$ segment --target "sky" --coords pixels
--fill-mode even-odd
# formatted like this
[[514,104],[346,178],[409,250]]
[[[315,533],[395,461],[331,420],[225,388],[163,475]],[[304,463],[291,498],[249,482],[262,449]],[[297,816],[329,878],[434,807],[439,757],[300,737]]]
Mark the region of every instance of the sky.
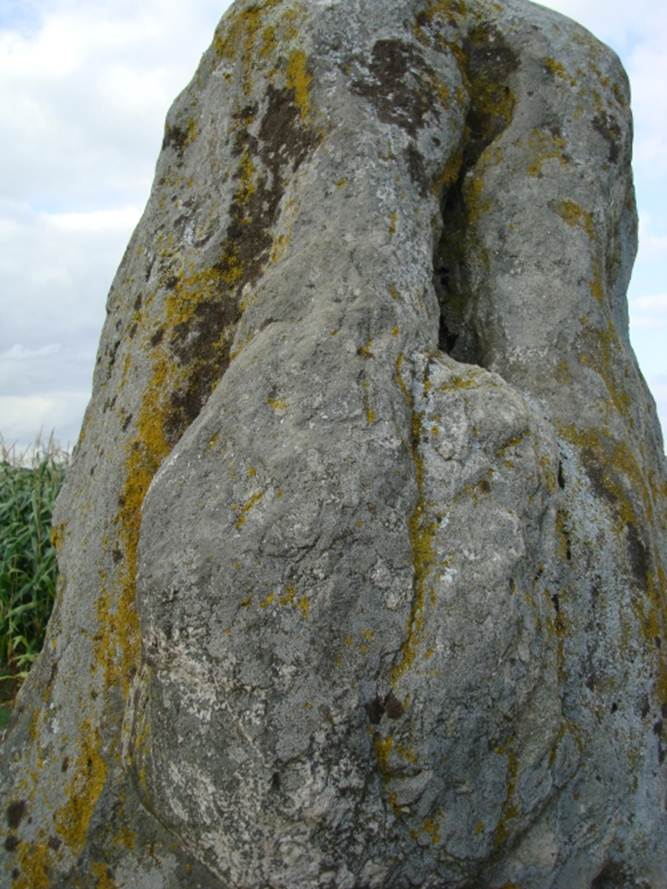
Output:
[[[130,235],[146,203],[163,134],[164,117],[171,102],[190,79],[220,17],[230,3],[224,0],[13,0],[0,0],[0,146],[0,433],[5,443],[27,448],[40,432],[47,437],[52,431],[63,447],[75,444],[88,398],[107,292]],[[656,400],[663,427],[667,434],[667,113],[667,3],[650,0],[553,0],[544,4],[576,19],[617,50],[631,78],[635,123],[634,169],[640,219],[640,250],[629,294],[632,340],[641,367]]]

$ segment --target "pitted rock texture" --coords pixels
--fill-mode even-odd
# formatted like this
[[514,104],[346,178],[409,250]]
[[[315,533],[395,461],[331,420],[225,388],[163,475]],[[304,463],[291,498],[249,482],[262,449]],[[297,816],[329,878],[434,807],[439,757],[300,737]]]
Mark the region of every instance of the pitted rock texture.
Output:
[[320,889],[664,889],[667,885],[667,727],[666,577],[667,472],[655,410],[628,342],[626,292],[636,248],[628,84],[616,56],[575,23],[523,0],[238,0],[222,20],[195,76],[169,113],[153,191],[111,289],[91,403],[56,519],[61,585],[44,652],[22,691],[3,753],[3,887],[14,889]]

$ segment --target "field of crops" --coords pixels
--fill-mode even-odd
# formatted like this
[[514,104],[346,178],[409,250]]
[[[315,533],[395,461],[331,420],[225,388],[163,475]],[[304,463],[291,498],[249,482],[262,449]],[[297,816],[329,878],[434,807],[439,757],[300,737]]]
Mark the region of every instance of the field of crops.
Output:
[[8,720],[12,702],[21,683],[42,646],[46,625],[54,602],[57,576],[55,553],[50,537],[52,507],[63,480],[69,457],[50,441],[44,446],[39,443],[27,453],[19,454],[14,450],[0,445],[0,730]]

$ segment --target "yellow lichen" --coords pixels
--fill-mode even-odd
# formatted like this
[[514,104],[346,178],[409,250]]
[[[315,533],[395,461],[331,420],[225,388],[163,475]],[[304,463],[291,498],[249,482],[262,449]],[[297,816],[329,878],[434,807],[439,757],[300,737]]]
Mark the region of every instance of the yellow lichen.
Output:
[[[224,17],[214,37],[214,49],[219,56],[228,60],[234,60],[240,51],[244,91],[247,95],[251,89],[251,76],[255,55],[255,43],[261,24],[262,13],[278,4],[279,0],[257,0],[259,1],[243,8],[233,7],[229,14]],[[271,51],[271,36],[268,27],[262,31],[262,45],[260,49],[260,57],[267,57]]]
[[369,359],[375,357],[372,348],[373,343],[372,338],[365,343],[358,347],[357,354],[361,357],[365,359]]
[[245,523],[249,512],[260,502],[264,495],[264,491],[258,491],[249,497],[240,507],[235,523],[237,529],[241,529]]
[[517,754],[511,746],[501,746],[495,752],[499,755],[507,756],[506,787],[506,793],[500,817],[494,832],[494,846],[496,850],[500,850],[507,840],[510,832],[509,822],[520,814],[515,799],[519,766]]
[[279,601],[281,606],[292,604],[295,599],[297,591],[296,587],[292,585],[288,585],[285,592],[280,597]]
[[280,233],[274,239],[271,251],[271,262],[274,264],[278,263],[284,256],[290,241],[290,235],[285,233]]
[[416,764],[417,760],[417,756],[414,750],[409,746],[397,743],[396,748],[396,753],[403,759],[411,764]]
[[551,57],[547,57],[544,61],[544,68],[551,73],[554,77],[558,77],[569,82],[571,86],[576,86],[576,78],[570,76],[562,63]]
[[441,841],[440,828],[438,821],[434,818],[427,818],[422,823],[418,829],[412,831],[412,836],[416,839],[419,835],[424,834],[429,837],[433,845],[439,845]]
[[116,883],[109,868],[106,864],[100,862],[96,862],[91,865],[91,872],[95,879],[95,889],[116,889]]
[[90,822],[106,781],[107,767],[102,752],[102,741],[98,727],[93,727],[88,719],[81,724],[79,731],[80,750],[66,792],[66,803],[55,812],[54,822],[60,836],[74,853],[78,854],[84,847]]
[[398,211],[393,211],[390,216],[390,220],[389,224],[388,229],[390,236],[394,236],[397,230],[398,216]]
[[464,377],[457,375],[453,375],[447,382],[442,384],[438,387],[438,391],[446,392],[453,390],[460,390],[476,388],[480,385],[477,375]]
[[273,26],[267,26],[262,32],[262,42],[260,50],[260,57],[264,59],[271,55],[274,51],[277,45],[275,30]]
[[574,201],[568,199],[560,201],[555,204],[555,209],[559,216],[571,227],[578,227],[584,230],[590,239],[593,240],[595,236],[595,230],[592,212],[584,209]]
[[435,561],[434,538],[437,526],[436,522],[427,520],[425,494],[425,474],[424,461],[419,449],[422,433],[422,414],[412,409],[412,452],[417,488],[417,501],[408,521],[408,525],[413,567],[413,594],[406,637],[400,648],[399,659],[392,669],[391,674],[392,684],[396,684],[414,662],[425,624],[426,584]]
[[50,864],[50,854],[48,846],[42,842],[36,843],[22,842],[19,847],[18,855],[19,875],[12,881],[12,889],[50,889],[52,884],[49,876]]
[[615,327],[612,322],[608,320],[606,328],[591,328],[585,329],[586,337],[592,348],[588,351],[582,351],[578,358],[581,364],[592,369],[600,376],[606,387],[610,401],[618,413],[632,425],[631,407],[632,407],[630,396],[615,380],[616,356],[622,347]]
[[566,166],[569,162],[566,155],[567,142],[561,135],[555,135],[549,131],[540,129],[533,129],[530,133],[526,143],[530,159],[528,170],[529,176],[536,177],[541,175],[543,165],[548,161],[553,159],[558,160],[561,166]]
[[310,602],[305,594],[299,598],[298,606],[305,620],[309,617],[310,607]]
[[50,540],[53,547],[57,550],[61,548],[64,542],[65,538],[66,523],[62,522],[52,526],[50,533]]
[[271,397],[267,399],[267,405],[273,410],[277,412],[281,412],[287,410],[288,404],[285,400],[278,398]]
[[345,188],[348,184],[348,178],[346,177],[342,177],[344,178],[341,178],[335,182],[335,186],[339,189]]
[[310,88],[312,77],[308,71],[307,58],[304,52],[300,50],[296,50],[289,57],[286,70],[286,74],[287,86],[294,91],[295,102],[298,108],[302,120],[306,121],[310,114]]
[[271,592],[265,598],[260,604],[261,609],[266,609],[274,603],[275,597],[275,593]]
[[373,739],[373,745],[379,770],[382,776],[387,777],[390,771],[390,757],[394,744],[393,737],[390,735],[384,738],[377,732]]

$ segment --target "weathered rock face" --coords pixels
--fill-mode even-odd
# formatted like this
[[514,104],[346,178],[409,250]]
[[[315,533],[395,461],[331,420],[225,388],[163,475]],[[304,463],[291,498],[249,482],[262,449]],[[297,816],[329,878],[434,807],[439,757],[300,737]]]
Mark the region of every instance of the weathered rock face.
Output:
[[45,651],[23,691],[4,753],[4,886],[195,889],[454,889],[660,889],[667,886],[665,570],[667,476],[655,411],[628,342],[625,297],[636,241],[627,81],[616,57],[580,27],[524,0],[311,0],[239,0],[223,19],[195,77],[169,114],[153,192],[111,290],[91,405],[56,520],[62,581]]

